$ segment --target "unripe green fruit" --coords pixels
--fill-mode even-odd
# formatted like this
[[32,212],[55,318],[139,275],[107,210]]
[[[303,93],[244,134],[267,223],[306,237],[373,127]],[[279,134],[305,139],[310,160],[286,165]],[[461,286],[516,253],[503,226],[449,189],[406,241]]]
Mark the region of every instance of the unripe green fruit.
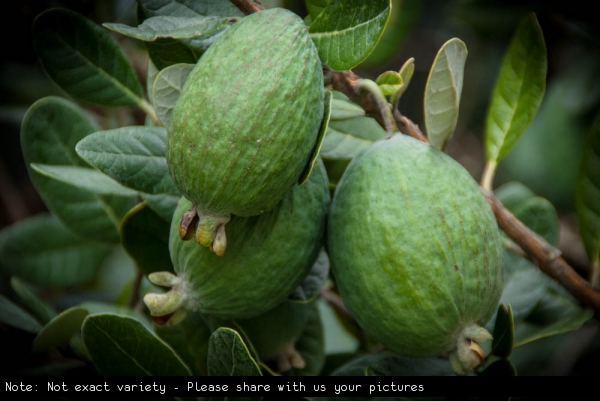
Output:
[[274,207],[299,179],[314,152],[324,112],[324,93],[322,68],[317,51],[301,18],[288,10],[276,8],[255,13],[243,18],[226,31],[202,56],[190,74],[172,113],[167,142],[166,158],[175,183],[182,193],[194,206],[182,221],[180,234],[183,239],[190,239],[195,233],[197,242],[221,255],[225,252],[225,225],[232,216],[255,216]]
[[483,353],[477,343],[491,339],[491,335],[482,327],[495,313],[503,287],[503,268],[498,227],[490,207],[475,181],[461,165],[441,151],[407,136],[397,134],[388,139],[378,141],[357,156],[349,165],[336,190],[331,207],[328,228],[328,246],[333,272],[344,302],[362,327],[382,344],[403,355],[417,357],[448,355],[456,372],[460,374],[471,372],[482,363]]
[[318,162],[307,182],[302,185],[296,185],[277,206],[258,216],[246,217],[233,216],[228,226],[228,234],[232,247],[224,256],[219,257],[207,249],[192,242],[181,241],[178,235],[179,221],[191,203],[182,197],[173,217],[169,242],[170,253],[176,275],[167,272],[151,273],[148,278],[155,284],[172,287],[166,294],[147,294],[144,300],[152,315],[165,323],[173,324],[185,316],[185,310],[194,310],[214,317],[226,319],[249,318],[261,314],[284,301],[301,282],[312,267],[322,246],[327,212],[330,200],[327,177],[322,162]]

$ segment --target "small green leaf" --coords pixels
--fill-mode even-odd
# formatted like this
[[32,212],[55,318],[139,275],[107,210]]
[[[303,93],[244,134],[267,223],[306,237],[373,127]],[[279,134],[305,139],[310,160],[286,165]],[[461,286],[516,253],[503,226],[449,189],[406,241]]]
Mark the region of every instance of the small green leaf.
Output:
[[385,138],[387,134],[375,120],[369,117],[361,117],[349,120],[332,122],[330,123],[322,145],[320,154],[323,159],[334,160],[349,160],[356,156],[361,151],[372,144],[376,140]]
[[16,275],[29,282],[42,285],[46,287],[67,287],[84,283],[93,278],[111,249],[108,245],[88,242],[72,233],[51,215],[37,215],[5,229],[0,232],[0,264],[4,273]]
[[[517,375],[516,369],[510,361],[506,359],[501,359],[494,362],[485,369],[480,375],[481,376],[509,377],[513,377]],[[508,401],[511,399],[507,396],[506,400]]]
[[251,355],[239,334],[235,330],[221,327],[211,334],[209,341],[208,360],[208,376],[261,376],[262,374],[258,365]]
[[168,129],[170,125],[170,117],[176,102],[179,97],[189,74],[195,66],[192,64],[174,64],[162,70],[157,77],[153,89],[153,104],[157,114],[163,125]]
[[288,299],[294,301],[309,302],[315,299],[324,285],[328,277],[330,265],[327,253],[323,250],[321,250],[316,261],[306,277],[298,287],[291,294]]
[[391,96],[395,94],[401,87],[403,85],[402,78],[398,72],[392,71],[386,71],[378,76],[376,80],[377,85],[379,86],[384,96]]
[[538,111],[544,95],[546,84],[547,62],[546,48],[542,31],[535,14],[530,14],[519,26],[504,58],[500,72],[492,96],[486,119],[485,138],[486,152],[488,161],[498,163],[510,150],[529,125]]
[[79,306],[89,311],[89,315],[103,314],[107,313],[131,318],[138,321],[150,331],[154,330],[155,326],[147,316],[140,312],[131,308],[103,302],[93,301],[84,301]]
[[522,324],[517,326],[515,332],[515,337],[514,346],[515,348],[540,339],[575,330],[581,327],[586,322],[594,316],[594,310],[583,310],[574,315],[568,316],[553,323],[545,326],[540,326],[532,324]]
[[153,376],[190,376],[190,371],[170,347],[135,319],[111,314],[97,314],[86,317],[82,327],[83,340],[96,368],[102,375]]
[[208,347],[211,331],[199,313],[188,313],[185,319],[177,325],[169,326],[156,326],[155,330],[158,336],[168,343],[188,365],[191,369],[193,374],[202,376],[207,374],[207,367]]
[[577,181],[576,194],[576,208],[579,224],[579,230],[588,256],[593,267],[594,265],[596,270],[594,279],[596,285],[600,285],[600,115],[598,115],[591,127],[586,138]]
[[115,180],[99,171],[91,168],[75,166],[63,166],[32,163],[31,168],[42,175],[60,181],[64,183],[89,192],[100,195],[111,195],[129,197],[134,197],[138,195],[137,192],[121,185]]
[[444,376],[451,375],[453,371],[448,361],[435,358],[411,358],[397,355],[377,359],[368,365],[366,371],[366,376]]
[[52,307],[38,297],[34,292],[27,284],[16,276],[12,276],[10,280],[11,286],[16,293],[17,293],[29,310],[37,320],[39,322],[44,325],[54,318],[57,314],[53,307]]
[[151,209],[164,220],[169,223],[171,222],[173,214],[178,204],[179,200],[182,197],[178,195],[164,194],[158,194],[154,195],[142,193],[142,198]]
[[243,13],[232,3],[227,1],[217,0],[138,0],[137,2],[142,12],[149,17],[164,15],[170,15],[180,17],[193,17],[197,18],[207,16],[234,17],[242,17]]
[[502,202],[503,206],[513,213],[518,206],[524,201],[535,196],[534,192],[524,185],[522,183],[513,181],[514,182],[509,182],[495,189],[494,192],[497,198]]
[[512,213],[528,227],[546,240],[549,244],[556,246],[558,245],[560,226],[558,215],[553,205],[546,199],[539,197],[532,197],[523,201],[517,205]]
[[516,323],[527,317],[540,301],[543,297],[547,290],[547,282],[542,272],[528,264],[525,269],[517,270],[506,279],[500,303],[511,307],[511,314]]
[[97,132],[85,138],[77,144],[76,151],[82,158],[101,171],[127,187],[151,194],[168,193],[180,195],[170,175],[165,157],[167,131],[163,128],[155,127],[130,126],[111,130]]
[[511,305],[500,304],[497,313],[493,332],[492,353],[501,358],[507,359],[510,355],[512,351],[514,338],[514,323]]
[[167,222],[150,209],[146,203],[142,202],[133,208],[124,218],[121,225],[121,232],[122,244],[125,249],[134,260],[142,273],[147,276],[151,273],[159,271],[167,271],[174,272],[170,256],[168,244],[170,227],[170,223]]
[[138,27],[132,27],[124,24],[116,23],[106,23],[102,25],[109,29],[130,37],[144,41],[151,42],[155,41],[160,38],[170,38],[174,39],[191,38],[211,34],[222,28],[229,20],[228,18],[210,17],[197,17],[157,16],[146,19]]
[[89,313],[86,309],[79,307],[72,307],[62,312],[54,318],[47,324],[43,327],[34,340],[31,347],[32,352],[40,352],[49,351],[58,347],[67,345],[73,336],[79,331],[84,320]]
[[375,0],[366,5],[363,1],[355,0],[331,0],[322,12],[314,19],[309,28],[310,35],[317,48],[322,62],[334,70],[348,70],[354,67],[364,60],[372,52],[383,33],[391,12],[391,0]]
[[315,376],[319,375],[325,363],[324,333],[319,311],[314,301],[309,307],[307,313],[308,315],[305,327],[299,339],[294,345],[296,349],[302,356],[306,364],[305,369],[299,369],[293,368],[285,373],[286,376]]
[[56,97],[48,97],[37,101],[30,107],[25,116],[21,128],[21,145],[26,165],[29,171],[30,178],[50,211],[70,229],[85,238],[105,242],[119,242],[118,226],[123,215],[136,204],[136,200],[129,197],[101,196],[41,175],[31,169],[30,164],[35,163],[54,165],[67,165],[87,167],[87,163],[79,157],[75,151],[76,144],[89,134],[99,129],[82,110],[72,102]]
[[464,68],[468,52],[465,44],[460,39],[454,38],[446,42],[439,51],[432,65],[427,82],[424,97],[425,123],[427,135],[431,145],[439,149],[444,150],[454,131],[458,121],[460,100],[463,86]]
[[142,88],[133,69],[116,41],[102,28],[78,13],[65,9],[50,9],[37,16],[33,25],[33,41],[34,47],[48,75],[63,89],[77,100],[108,106],[136,106],[143,100]]
[[154,64],[151,59],[148,59],[147,67],[146,90],[147,95],[150,102],[152,103],[153,101],[152,95],[153,91],[153,87],[155,82],[155,80],[159,71]]
[[346,120],[358,117],[362,117],[365,116],[365,112],[362,108],[355,104],[349,101],[341,99],[334,98],[332,101],[332,106],[330,118],[330,122]]
[[38,333],[42,327],[31,315],[19,306],[15,304],[3,295],[0,293],[0,322],[15,328],[32,333]]
[[311,16],[313,20],[317,18],[319,14],[323,11],[328,4],[330,0],[305,0],[305,4],[310,16]]

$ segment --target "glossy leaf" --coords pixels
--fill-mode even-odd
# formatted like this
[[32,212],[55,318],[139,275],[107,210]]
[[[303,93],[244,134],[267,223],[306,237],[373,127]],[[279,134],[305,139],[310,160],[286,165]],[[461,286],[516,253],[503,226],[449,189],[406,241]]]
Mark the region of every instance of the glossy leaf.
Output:
[[531,197],[518,204],[514,209],[513,214],[517,217],[528,227],[542,237],[549,243],[555,246],[558,245],[560,226],[558,215],[553,205],[546,199],[539,197]]
[[16,276],[12,276],[10,280],[11,286],[16,293],[17,293],[30,312],[36,319],[40,323],[44,325],[54,318],[57,314],[54,308],[38,297],[30,287],[26,283]]
[[121,231],[122,245],[129,254],[136,262],[136,264],[142,273],[147,276],[151,273],[159,271],[169,271],[174,272],[170,256],[168,244],[170,227],[170,223],[167,222],[150,209],[146,203],[142,202],[134,207],[124,218],[121,225]]
[[488,161],[497,163],[507,154],[531,122],[538,110],[545,92],[546,83],[547,61],[546,48],[542,31],[535,15],[531,13],[519,26],[504,58],[497,81],[494,88],[491,101],[486,118],[485,137],[486,152]]
[[322,62],[334,70],[348,70],[354,67],[364,60],[371,53],[383,33],[391,12],[391,0],[372,0],[367,8],[361,0],[331,0],[322,12],[314,19],[309,28],[311,37],[317,48]]
[[109,195],[129,197],[133,197],[137,196],[137,192],[121,185],[115,180],[99,171],[92,168],[76,166],[63,166],[32,163],[31,168],[38,173],[45,176],[86,191],[99,195]]
[[568,316],[553,323],[542,327],[534,324],[521,324],[516,327],[515,336],[515,342],[514,347],[518,347],[537,340],[578,329],[586,322],[592,318],[595,313],[591,310],[583,310],[574,315]]
[[156,326],[155,330],[158,336],[160,337],[172,347],[191,369],[194,375],[207,375],[207,367],[208,347],[211,331],[199,313],[188,313],[185,319],[177,325],[169,326]]
[[304,0],[305,4],[310,16],[313,20],[318,17],[318,16],[325,8],[328,4],[330,0]]
[[306,364],[305,369],[299,369],[293,368],[285,373],[286,376],[316,376],[320,374],[325,362],[324,333],[319,311],[314,301],[309,307],[306,325],[300,338],[295,344],[295,348],[302,356]]
[[71,339],[81,328],[83,321],[89,313],[87,310],[81,307],[72,307],[62,312],[45,325],[33,341],[31,348],[32,352],[40,352],[49,351],[58,347],[67,345]]
[[172,219],[172,216],[176,208],[180,198],[181,197],[177,195],[165,194],[160,194],[154,195],[142,193],[142,198],[151,209],[164,220],[170,223]]
[[545,294],[547,289],[547,281],[542,272],[528,264],[525,269],[514,271],[506,280],[500,302],[502,304],[511,306],[511,313],[516,323],[527,317],[541,300]]
[[1,294],[0,295],[0,322],[9,326],[14,327],[27,332],[35,334],[41,330],[42,326],[37,322],[33,316]]
[[[576,208],[579,224],[579,229],[586,251],[591,263],[596,269],[600,269],[600,114],[595,120],[587,135],[586,139],[577,182],[576,195]],[[600,275],[599,270],[596,274]]]
[[48,75],[71,96],[78,100],[109,106],[136,106],[143,100],[142,88],[133,69],[116,41],[103,29],[90,20],[75,12],[63,8],[46,10],[36,17],[33,26],[33,41],[34,47]]
[[76,151],[86,161],[125,186],[147,193],[164,193],[179,194],[170,175],[165,157],[167,131],[163,128],[155,127],[133,126],[98,132],[88,136],[77,144]]
[[493,333],[492,352],[495,355],[505,359],[509,357],[512,351],[514,338],[514,323],[511,305],[500,304],[496,317]]
[[318,295],[329,275],[329,271],[330,265],[327,253],[323,250],[321,250],[316,261],[311,269],[300,285],[292,292],[288,299],[294,301],[308,302],[314,300]]
[[84,283],[92,279],[110,250],[109,246],[104,244],[88,242],[74,234],[64,226],[51,215],[37,215],[5,229],[0,232],[0,264],[4,273],[13,274],[29,282],[50,287],[67,287]]
[[365,112],[362,108],[355,104],[349,101],[341,99],[334,98],[332,101],[332,106],[330,118],[330,123],[336,121],[346,120],[358,117],[362,117],[365,116]]
[[153,104],[157,114],[163,125],[168,129],[170,125],[170,117],[176,102],[179,97],[189,74],[195,66],[192,64],[175,64],[164,69],[158,74],[153,89]]
[[[138,321],[150,331],[154,330],[155,326],[147,316],[140,312],[129,307],[121,306],[115,304],[95,301],[84,301],[79,306],[89,311],[89,315],[104,314],[112,314],[131,318]],[[139,295],[142,296],[143,292]]]
[[85,238],[105,242],[119,242],[118,226],[122,216],[135,205],[136,200],[129,197],[101,196],[41,175],[31,169],[30,164],[35,163],[54,165],[68,165],[86,167],[87,163],[79,157],[75,151],[76,144],[89,134],[98,130],[97,126],[89,119],[81,109],[71,102],[57,97],[48,97],[35,102],[26,113],[21,128],[21,145],[26,165],[29,170],[30,178],[50,211],[70,229]]
[[448,361],[446,360],[434,358],[411,358],[398,355],[394,355],[383,358],[379,358],[368,365],[366,371],[366,376],[443,376],[452,375],[453,371]]
[[95,367],[102,375],[153,376],[190,376],[190,371],[172,349],[154,334],[148,330],[137,320],[127,317],[110,314],[95,314],[87,317],[84,322],[82,328],[83,341],[93,360]]
[[116,23],[106,23],[102,25],[109,29],[120,33],[129,37],[149,42],[153,42],[160,38],[171,38],[176,39],[196,37],[211,34],[222,28],[229,20],[227,18],[211,17],[192,18],[186,17],[168,16],[164,15],[149,18],[145,20],[137,27],[132,27],[124,24]]
[[258,365],[251,355],[239,334],[234,330],[222,327],[213,332],[210,337],[208,355],[208,376],[261,376],[261,372]]
[[367,117],[361,117],[343,121],[330,122],[329,126],[321,148],[320,154],[323,159],[336,160],[349,160],[356,156],[359,152],[367,147],[376,140],[384,138],[386,134],[385,132],[374,119]]
[[384,96],[391,96],[395,94],[401,87],[403,83],[402,78],[398,72],[392,71],[386,71],[378,76],[376,80],[377,85],[379,86]]
[[432,65],[427,82],[424,97],[425,125],[428,138],[432,146],[444,150],[452,135],[458,122],[460,100],[462,92],[464,72],[464,68],[468,52],[465,44],[460,39],[454,38],[446,42],[439,51]]

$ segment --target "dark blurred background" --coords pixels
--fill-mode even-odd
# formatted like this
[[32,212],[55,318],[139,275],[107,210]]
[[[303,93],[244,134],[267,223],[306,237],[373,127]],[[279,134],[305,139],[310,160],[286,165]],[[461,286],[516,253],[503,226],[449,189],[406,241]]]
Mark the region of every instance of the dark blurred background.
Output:
[[[574,185],[579,165],[583,140],[592,120],[600,109],[600,29],[596,13],[591,10],[593,2],[573,1],[568,2],[477,0],[393,0],[393,13],[381,42],[367,60],[353,71],[372,80],[386,70],[398,70],[408,58],[414,57],[416,68],[413,79],[399,106],[402,113],[423,127],[423,94],[430,67],[440,46],[453,37],[463,39],[469,51],[466,66],[458,126],[447,152],[463,164],[478,181],[484,168],[483,126],[490,97],[503,57],[517,24],[530,12],[535,12],[543,30],[548,52],[548,71],[546,95],[537,117],[511,152],[501,163],[494,184],[495,188],[509,181],[519,181],[555,204],[561,220],[560,247],[571,264],[583,273],[588,263],[579,238],[574,208]],[[115,22],[136,25],[135,0],[22,0],[5,4],[5,22],[0,27],[5,46],[0,55],[0,229],[47,209],[29,180],[21,152],[19,134],[21,121],[28,107],[37,100],[48,95],[68,96],[46,77],[32,46],[31,27],[36,15],[51,7],[64,7],[80,13],[98,23]],[[127,109],[108,110],[84,105],[102,126],[118,122],[131,125],[140,119],[141,113]],[[147,58],[143,44],[113,33],[132,62],[141,80],[145,84]],[[561,370],[587,369],[588,364],[564,366],[564,355],[553,364],[545,360],[545,368],[536,373],[565,374]],[[263,0],[265,7],[284,6],[304,17],[307,13],[302,1]],[[600,343],[591,348],[600,350]],[[567,348],[565,355],[575,351]]]

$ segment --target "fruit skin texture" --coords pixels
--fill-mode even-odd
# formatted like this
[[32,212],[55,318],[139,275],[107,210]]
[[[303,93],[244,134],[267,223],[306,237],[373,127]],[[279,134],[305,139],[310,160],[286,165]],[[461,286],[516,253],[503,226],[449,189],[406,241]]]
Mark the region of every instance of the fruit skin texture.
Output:
[[396,134],[390,138],[376,142],[360,154],[352,161],[337,187],[331,207],[328,225],[328,245],[333,272],[344,302],[362,327],[385,346],[403,355],[417,357],[448,355],[457,373],[462,374],[472,371],[481,363],[482,351],[475,343],[492,339],[482,326],[491,318],[497,307],[503,287],[503,269],[498,228],[492,211],[476,182],[461,165],[441,151],[407,136]]
[[254,13],[239,20],[206,51],[190,74],[173,111],[167,141],[166,158],[175,183],[185,197],[193,202],[200,217],[198,242],[206,246],[213,238],[218,225],[225,225],[230,215],[247,216],[257,215],[275,206],[298,180],[313,153],[324,111],[324,92],[322,68],[317,51],[301,18],[288,10],[277,8]]
[[[213,317],[226,319],[249,318],[263,313],[284,301],[301,282],[310,270],[316,260],[323,243],[326,220],[330,199],[327,176],[323,164],[319,160],[309,179],[302,185],[296,185],[276,207],[258,216],[246,217],[233,216],[228,226],[228,232],[231,248],[222,258],[192,242],[180,240],[178,234],[179,220],[190,204],[185,198],[181,199],[173,217],[169,241],[169,248],[176,276],[166,272],[151,273],[149,278],[154,284],[172,287],[167,294],[149,294],[143,299],[154,317],[166,316],[167,324],[174,324],[186,315],[178,312],[188,310],[197,311]],[[177,312],[170,323],[170,315]]]

